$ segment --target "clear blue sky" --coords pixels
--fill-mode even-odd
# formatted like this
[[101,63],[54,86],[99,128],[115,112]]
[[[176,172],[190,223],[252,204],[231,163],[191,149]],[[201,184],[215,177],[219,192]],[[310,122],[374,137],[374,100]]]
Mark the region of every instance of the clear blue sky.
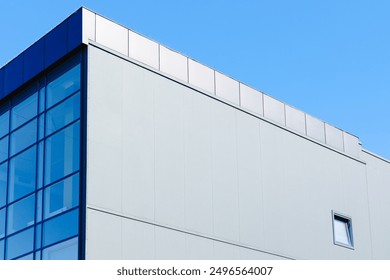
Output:
[[86,7],[199,61],[327,122],[358,136],[366,149],[390,159],[390,1],[386,0],[341,0],[316,1],[310,0],[242,0],[238,1],[208,0],[141,0],[49,1],[45,0],[25,1],[17,0],[9,1],[1,0],[0,11],[0,65],[2,66],[81,6]]

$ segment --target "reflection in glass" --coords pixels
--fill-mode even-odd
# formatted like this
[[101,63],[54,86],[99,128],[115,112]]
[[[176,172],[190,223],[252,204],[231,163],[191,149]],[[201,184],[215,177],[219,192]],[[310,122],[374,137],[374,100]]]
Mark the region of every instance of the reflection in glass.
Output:
[[35,229],[31,228],[22,232],[12,236],[7,239],[6,254],[6,259],[12,259],[29,252],[33,250],[34,240],[34,230]]
[[9,175],[9,194],[8,192],[9,203],[35,190],[36,168],[36,145],[28,150],[22,153],[11,159],[9,167],[10,170]]
[[42,114],[39,116],[38,129],[38,140],[42,140],[44,136],[44,114]]
[[55,134],[46,140],[45,145],[46,152],[45,153],[45,185],[55,181],[62,178],[67,175],[79,169],[79,163],[80,153],[79,149],[80,143],[80,129],[79,122],[78,122]]
[[44,87],[39,90],[39,113],[42,113],[45,109],[45,89]]
[[46,113],[46,136],[60,129],[66,125],[79,118],[80,116],[80,95],[78,92],[77,94],[55,107],[50,110]]
[[0,162],[1,162],[7,159],[8,157],[8,136],[0,140]]
[[35,211],[34,213],[35,203],[35,195],[32,195],[13,204],[8,207],[7,234],[11,234],[22,229],[34,224],[34,217]]
[[56,217],[44,223],[43,228],[43,246],[46,246],[62,240],[73,236],[78,234],[78,208],[72,211],[62,215]]
[[77,260],[78,258],[78,239],[77,237],[66,241],[47,248],[43,250],[42,259],[47,260]]
[[42,141],[38,143],[38,149],[37,172],[37,189],[39,189],[43,187],[43,166],[44,148],[44,142]]
[[17,153],[36,142],[37,132],[37,121],[36,119],[21,128],[11,134],[11,139],[10,143],[11,147],[10,152],[10,156],[11,156]]
[[9,111],[7,111],[3,113],[0,113],[0,138],[9,133]]
[[45,189],[44,200],[45,201],[44,214],[45,218],[48,218],[70,209],[78,205],[79,201],[79,175],[77,174],[71,177],[64,180],[49,187]]
[[8,163],[6,162],[0,165],[0,207],[1,207],[6,204],[6,197],[7,179],[7,171]]
[[35,254],[35,260],[40,260],[41,258],[41,251],[39,250],[40,251],[36,251]]
[[18,127],[31,119],[37,115],[38,103],[37,93],[36,93],[29,97],[19,104],[12,108],[11,113],[11,126],[12,130]]
[[47,108],[48,108],[55,104],[64,99],[68,96],[80,89],[80,65],[77,65],[71,69],[54,80],[47,85],[47,97],[46,95]]
[[6,237],[5,236],[5,217],[6,211],[5,213],[6,209],[4,208],[0,210],[0,238]]

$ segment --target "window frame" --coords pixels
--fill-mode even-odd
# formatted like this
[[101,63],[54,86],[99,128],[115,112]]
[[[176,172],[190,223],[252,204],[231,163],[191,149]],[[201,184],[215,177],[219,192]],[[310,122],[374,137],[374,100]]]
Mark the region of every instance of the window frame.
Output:
[[[354,240],[352,223],[352,219],[351,217],[332,210],[332,223],[333,239],[334,245],[340,246],[346,248],[354,250]],[[347,237],[349,244],[336,240],[335,223],[336,220],[345,223],[346,229]]]

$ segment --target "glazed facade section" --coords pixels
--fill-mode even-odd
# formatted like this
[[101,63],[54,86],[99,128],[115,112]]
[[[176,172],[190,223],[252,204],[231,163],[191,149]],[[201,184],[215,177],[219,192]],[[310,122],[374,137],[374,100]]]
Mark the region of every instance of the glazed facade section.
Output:
[[30,87],[13,95],[12,99],[2,101],[0,113],[0,259],[78,259],[79,249],[78,237],[79,233],[80,153],[80,85],[81,74],[80,55],[76,56],[45,75],[40,76],[35,82],[30,83]]

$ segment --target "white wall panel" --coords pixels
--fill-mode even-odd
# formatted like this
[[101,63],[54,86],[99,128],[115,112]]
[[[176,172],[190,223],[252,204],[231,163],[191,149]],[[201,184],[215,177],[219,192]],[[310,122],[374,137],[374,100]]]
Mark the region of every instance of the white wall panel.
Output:
[[96,14],[96,42],[108,47],[124,55],[128,56],[128,29],[122,26],[100,16]]
[[188,59],[189,75],[189,83],[202,89],[210,93],[215,93],[215,83],[214,70],[210,68],[191,59]]
[[355,136],[345,132],[343,132],[344,147],[344,151],[348,154],[354,156],[358,158],[360,158],[361,150],[361,146],[359,142],[359,138],[358,138]]
[[186,259],[191,259],[200,260],[211,259],[213,256],[214,251],[213,247],[213,243],[214,241],[210,239],[197,236],[188,234],[185,235],[186,243]]
[[237,149],[236,136],[235,113],[231,108],[219,102],[212,103],[212,118],[211,123],[213,167],[212,165],[213,183],[213,207],[214,235],[230,241],[239,241],[239,220],[237,174]]
[[263,235],[262,229],[263,225],[262,206],[262,193],[261,158],[259,120],[241,112],[236,111],[237,125],[237,145],[238,191],[240,222],[240,242],[252,246],[262,247]]
[[285,117],[284,104],[281,102],[267,95],[263,95],[264,109],[264,116],[280,124],[285,125]]
[[135,259],[142,260],[151,259],[155,258],[155,227],[149,224],[124,218],[121,218],[122,226],[122,240],[121,244],[122,250],[122,258],[128,260]]
[[86,259],[93,260],[106,259],[104,260],[113,259],[120,259],[122,256],[122,223],[121,218],[114,215],[108,214],[93,210],[87,209],[87,246]]
[[82,41],[84,44],[88,44],[88,40],[96,41],[95,35],[96,29],[95,30],[96,24],[95,13],[92,12],[86,9],[82,9],[82,31],[83,35]]
[[188,66],[187,57],[184,56],[163,46],[160,46],[160,69],[161,71],[173,76],[183,81],[188,82]]
[[141,83],[138,81],[146,81],[151,78],[152,73],[136,71],[131,65],[127,65],[124,70],[128,78],[123,81],[123,112],[123,149],[122,166],[123,170],[122,177],[123,186],[122,193],[122,209],[123,213],[139,218],[154,221],[155,205],[154,195],[155,193],[154,176],[155,172],[154,166],[155,152],[154,141],[155,143],[154,122],[154,109],[153,105],[154,101],[155,86],[151,83]]
[[285,106],[286,114],[286,126],[302,134],[306,134],[306,123],[305,116],[304,112],[303,112],[287,105]]
[[156,255],[156,259],[167,259],[171,260],[184,259],[186,258],[186,241],[185,234],[177,231],[164,228],[160,227],[155,227],[155,239]]
[[307,114],[306,115],[306,122],[307,136],[308,136],[314,139],[323,143],[325,143],[325,131],[324,122],[321,121]]
[[185,162],[184,160],[185,171],[185,228],[193,232],[205,234],[213,236],[213,205],[212,200],[213,196],[212,187],[212,156],[211,133],[210,121],[212,117],[211,114],[212,107],[208,100],[201,95],[188,94],[184,96],[184,105],[183,109],[184,115],[184,121],[183,125],[184,131],[185,153]]
[[325,124],[325,130],[326,144],[327,144],[339,150],[343,151],[343,134],[341,130],[337,128],[326,123]]
[[[90,81],[96,81],[89,84],[89,92],[94,94],[88,94],[88,109],[87,140],[88,150],[91,151],[87,156],[88,163],[87,168],[88,183],[87,194],[87,203],[97,205],[103,208],[121,212],[122,182],[122,169],[118,167],[118,163],[122,162],[122,89],[123,62],[113,60],[103,52],[99,51],[95,48],[90,48],[89,57],[94,59],[90,59],[89,75]],[[112,76],[106,75],[108,68]]]
[[229,77],[218,72],[215,72],[215,79],[216,95],[225,99],[235,104],[239,105],[239,82]]
[[166,79],[159,79],[156,77],[149,81],[154,84],[156,89],[154,102],[155,132],[155,214],[155,218],[158,222],[172,226],[183,228],[185,224],[185,168],[183,163],[185,159],[185,152],[183,126],[183,96],[186,90]]
[[129,30],[129,56],[156,69],[159,69],[159,45],[155,42],[144,37],[136,33]]
[[242,107],[259,114],[263,116],[263,94],[260,92],[247,86],[244,84],[240,83],[240,103]]
[[213,259],[220,260],[236,260],[240,258],[240,247],[228,244],[222,242],[214,241],[214,254]]

